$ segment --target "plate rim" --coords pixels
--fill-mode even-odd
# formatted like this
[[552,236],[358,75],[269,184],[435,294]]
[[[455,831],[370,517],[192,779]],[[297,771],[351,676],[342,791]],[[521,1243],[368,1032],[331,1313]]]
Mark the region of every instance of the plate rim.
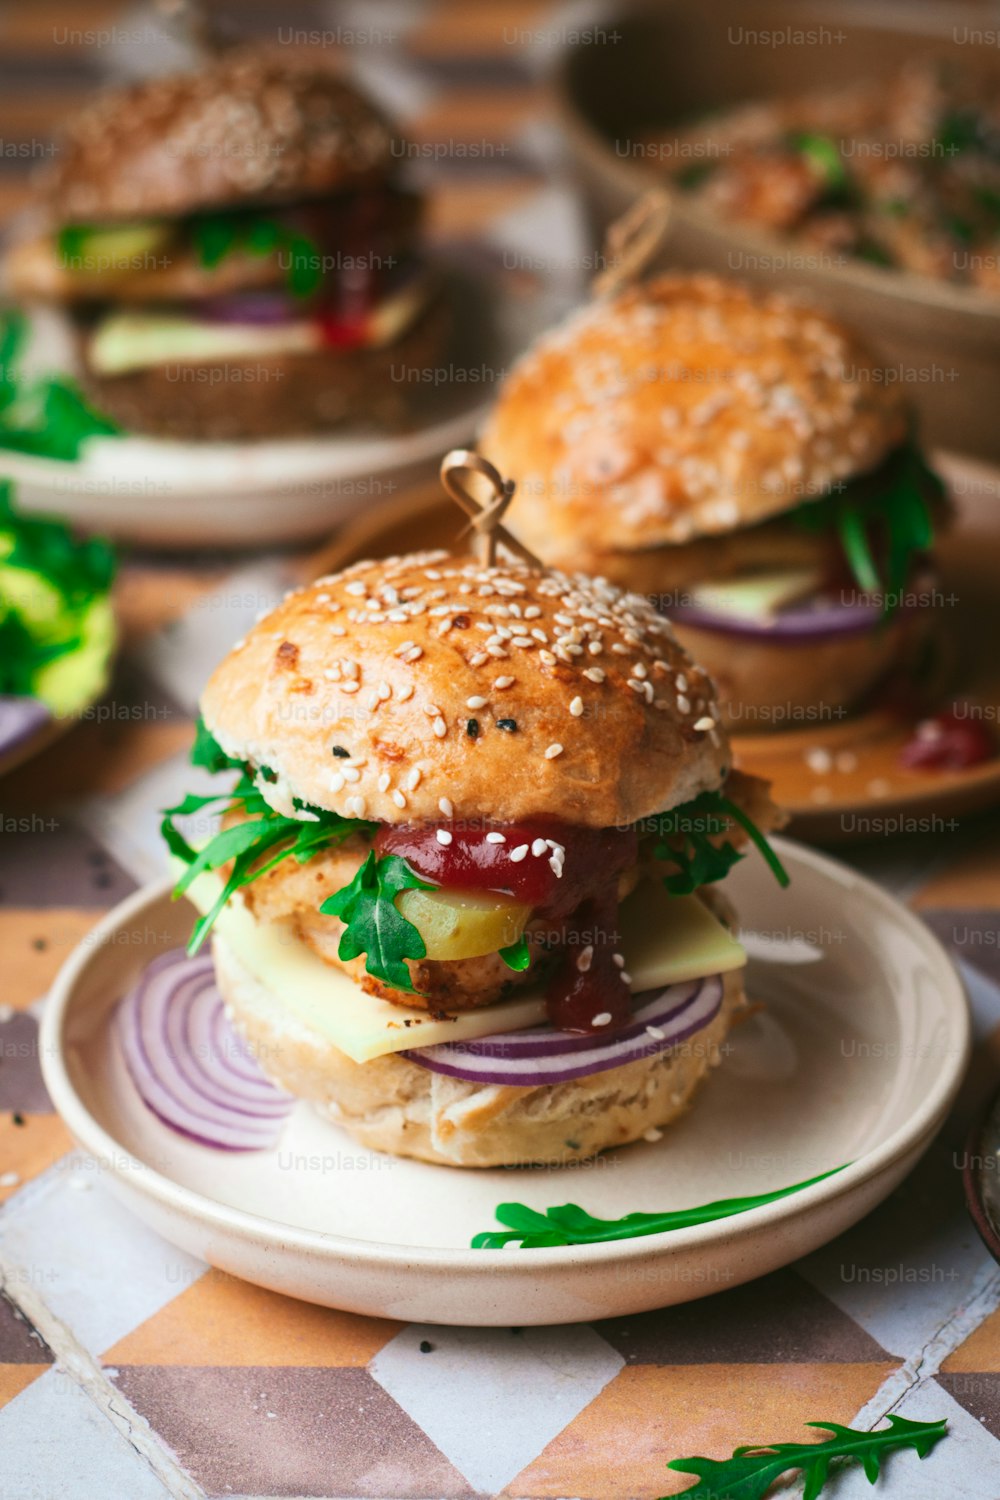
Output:
[[[169,895],[175,880],[169,875],[141,887],[106,913],[66,959],[50,990],[42,1016],[39,1041],[43,1077],[53,1103],[76,1141],[88,1152],[111,1163],[127,1159],[127,1169],[111,1166],[112,1176],[125,1179],[160,1208],[237,1235],[243,1243],[278,1242],[287,1250],[364,1267],[370,1265],[403,1271],[411,1267],[444,1275],[482,1270],[507,1276],[522,1274],[525,1260],[498,1250],[392,1244],[291,1225],[218,1202],[170,1178],[135,1156],[94,1117],[72,1084],[63,1049],[64,1026],[82,973],[106,945],[106,939],[123,923]],[[953,1064],[938,1075],[916,1112],[883,1142],[836,1173],[791,1196],[728,1218],[682,1229],[585,1246],[543,1247],[532,1252],[531,1267],[542,1276],[572,1269],[659,1257],[674,1248],[683,1253],[713,1242],[731,1242],[777,1226],[821,1202],[855,1192],[906,1157],[918,1158],[936,1133],[962,1082],[971,1052],[971,1016],[963,978],[936,936],[916,915],[883,888],[845,864],[797,842],[778,837],[771,841],[788,864],[809,867],[840,888],[846,878],[921,945],[933,962],[957,1046],[947,1049]]]

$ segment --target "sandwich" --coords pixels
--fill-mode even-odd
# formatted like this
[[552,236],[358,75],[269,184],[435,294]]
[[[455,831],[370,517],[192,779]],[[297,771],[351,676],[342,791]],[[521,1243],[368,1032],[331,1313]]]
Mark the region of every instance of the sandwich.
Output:
[[[199,910],[190,951],[209,938],[226,1012],[270,1078],[370,1147],[435,1163],[471,1167],[574,1161],[657,1133],[686,1109],[744,1005],[744,951],[734,935],[734,913],[716,884],[753,842],[782,881],[786,877],[764,834],[780,820],[763,782],[733,771],[711,684],[649,602],[612,585],[518,561],[482,561],[435,552],[364,562],[293,592],[251,630],[214,671],[204,692],[192,761],[235,782],[231,789],[187,798],[165,814],[163,833],[183,872],[177,887]],[[220,831],[196,841],[184,819],[206,820],[214,807],[222,813]]]
[[484,427],[482,445],[500,467],[521,477],[510,516],[513,528],[547,562],[604,576],[653,600],[674,622],[680,639],[715,680],[728,727],[767,730],[849,713],[889,677],[925,661],[934,588],[930,562],[935,528],[948,518],[942,487],[921,454],[897,385],[853,332],[817,310],[707,276],[664,275],[592,302],[545,336],[514,366]]
[[398,427],[409,419],[401,384],[388,379],[391,361],[426,367],[440,354],[446,320],[438,292],[417,247],[422,200],[399,183],[399,146],[390,123],[369,99],[338,74],[309,62],[242,50],[213,60],[197,72],[150,79],[98,95],[69,121],[60,154],[39,181],[34,230],[10,248],[6,280],[15,297],[64,310],[74,333],[84,385],[95,405],[126,430],[174,438],[224,440],[323,433],[347,425]]

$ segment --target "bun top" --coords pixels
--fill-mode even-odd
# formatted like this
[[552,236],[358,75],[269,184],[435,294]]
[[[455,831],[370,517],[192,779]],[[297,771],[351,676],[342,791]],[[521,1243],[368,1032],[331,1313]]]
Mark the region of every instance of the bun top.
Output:
[[728,742],[716,722],[714,688],[677,642],[669,624],[645,599],[604,582],[506,562],[491,566],[439,552],[364,562],[294,592],[258,623],[213,673],[201,700],[205,723],[228,753],[278,775],[260,789],[281,810],[291,796],[348,817],[400,823],[471,819],[509,823],[542,815],[579,826],[608,827],[637,821],[719,785],[729,766]]
[[373,104],[336,73],[306,63],[253,52],[228,53],[197,72],[149,79],[125,88],[101,93],[68,122],[59,157],[44,181],[52,217],[58,223],[93,222],[151,216],[177,216],[207,209],[256,204],[277,204],[383,181],[391,167],[392,128]]
[[670,275],[627,289],[610,300],[590,303],[544,337],[515,365],[484,428],[481,447],[503,473],[519,475],[518,491],[508,516],[512,530],[546,559],[563,565],[582,562],[595,554],[675,543],[748,525],[819,496],[833,484],[872,469],[906,437],[906,411],[867,350],[847,329],[819,312],[715,278]]

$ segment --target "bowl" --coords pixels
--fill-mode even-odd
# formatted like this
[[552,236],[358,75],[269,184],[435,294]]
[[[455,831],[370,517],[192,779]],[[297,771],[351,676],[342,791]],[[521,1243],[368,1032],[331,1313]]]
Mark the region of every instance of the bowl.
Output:
[[[671,0],[633,7],[581,31],[556,62],[555,83],[560,115],[596,237],[650,185],[668,186],[666,172],[635,151],[639,137],[672,124],[687,125],[711,111],[749,101],[833,89],[867,78],[887,77],[906,61],[946,58],[970,74],[1000,81],[1000,50],[989,45],[984,8],[964,6],[840,6],[785,0],[753,5],[729,0],[692,7]],[[919,412],[925,441],[983,457],[1000,459],[1000,427],[995,418],[995,391],[1000,375],[1000,296],[827,254],[718,217],[675,190],[660,259],[669,267],[731,275],[772,290],[801,293],[865,332],[892,376],[907,390]]]

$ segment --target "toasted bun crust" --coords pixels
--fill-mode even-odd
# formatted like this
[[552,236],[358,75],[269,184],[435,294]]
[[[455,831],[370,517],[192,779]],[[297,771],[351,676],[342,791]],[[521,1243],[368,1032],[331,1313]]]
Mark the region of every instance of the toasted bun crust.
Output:
[[508,517],[515,532],[549,562],[578,568],[588,552],[648,548],[747,526],[823,493],[830,485],[874,468],[905,437],[905,410],[894,388],[879,380],[875,359],[849,331],[821,313],[714,278],[669,275],[588,305],[540,340],[514,368],[485,426],[480,448],[504,474],[518,476],[520,485]]
[[215,970],[229,1018],[245,1036],[268,1076],[370,1147],[439,1164],[466,1167],[490,1167],[535,1163],[557,1164],[584,1159],[604,1149],[638,1141],[647,1131],[669,1124],[686,1110],[698,1085],[718,1059],[718,1048],[744,998],[741,972],[725,976],[723,1006],[710,1024],[677,1048],[566,1084],[533,1088],[486,1086],[438,1075],[397,1054],[357,1064],[283,1007],[279,998],[249,973],[222,939],[215,938]]
[[68,124],[60,155],[43,182],[43,191],[54,223],[111,221],[149,216],[173,216],[243,204],[276,204],[384,181],[392,162],[392,128],[380,111],[348,82],[327,69],[293,59],[242,51],[224,55],[195,73],[151,78],[122,89],[104,92],[80,110]]
[[539,816],[596,828],[631,823],[719,785],[730,762],[725,738],[715,725],[714,689],[679,646],[668,622],[643,599],[602,582],[508,562],[489,568],[439,552],[363,563],[292,593],[251,631],[214,672],[201,699],[205,722],[227,752],[277,773],[278,781],[261,789],[277,806],[291,795],[349,817],[399,823],[450,818],[512,822]]

